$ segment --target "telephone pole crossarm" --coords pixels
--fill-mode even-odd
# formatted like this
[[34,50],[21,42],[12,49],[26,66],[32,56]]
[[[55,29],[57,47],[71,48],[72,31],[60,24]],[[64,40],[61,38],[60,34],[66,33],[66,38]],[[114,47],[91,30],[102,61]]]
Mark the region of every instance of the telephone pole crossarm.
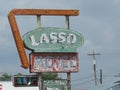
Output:
[[98,55],[100,55],[100,53],[96,53],[93,51],[94,52],[87,55],[94,57],[92,58],[96,60],[95,56]]

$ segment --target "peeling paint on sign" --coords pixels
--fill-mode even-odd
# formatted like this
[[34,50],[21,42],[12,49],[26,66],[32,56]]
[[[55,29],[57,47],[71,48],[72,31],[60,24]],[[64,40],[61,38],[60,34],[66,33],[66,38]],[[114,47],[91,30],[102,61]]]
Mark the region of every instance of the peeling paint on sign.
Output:
[[49,53],[45,54],[41,53],[43,54],[38,54],[32,53],[30,56],[30,65],[31,63],[30,68],[31,72],[78,72],[78,58],[77,53],[60,53],[62,54],[58,53],[52,53],[54,54]]
[[26,48],[31,50],[35,52],[76,52],[76,48],[80,47],[83,43],[83,38],[81,34],[77,32],[73,32],[73,30],[71,30],[63,28],[58,28],[48,27],[50,28],[45,27],[43,28],[38,28],[27,33],[23,36],[23,41]]

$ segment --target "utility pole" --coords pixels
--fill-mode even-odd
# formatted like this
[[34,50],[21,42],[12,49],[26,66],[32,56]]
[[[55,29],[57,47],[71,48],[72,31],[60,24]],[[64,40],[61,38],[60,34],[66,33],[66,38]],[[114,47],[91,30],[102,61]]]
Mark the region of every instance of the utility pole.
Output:
[[100,69],[100,84],[102,84],[102,69]]
[[97,81],[96,68],[96,60],[95,56],[98,55],[100,55],[100,53],[95,53],[93,50],[93,53],[87,54],[93,57],[93,63],[94,75],[95,82],[95,86],[97,86]]

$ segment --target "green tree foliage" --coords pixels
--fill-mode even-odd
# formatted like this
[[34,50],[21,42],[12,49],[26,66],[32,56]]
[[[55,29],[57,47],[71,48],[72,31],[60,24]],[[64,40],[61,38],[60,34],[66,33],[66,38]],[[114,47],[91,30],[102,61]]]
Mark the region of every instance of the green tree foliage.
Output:
[[54,80],[58,78],[58,74],[56,73],[43,73],[42,75],[42,79],[45,80]]
[[12,76],[5,72],[5,74],[4,72],[0,78],[0,81],[10,81]]
[[22,73],[17,73],[16,75],[20,76],[24,75]]

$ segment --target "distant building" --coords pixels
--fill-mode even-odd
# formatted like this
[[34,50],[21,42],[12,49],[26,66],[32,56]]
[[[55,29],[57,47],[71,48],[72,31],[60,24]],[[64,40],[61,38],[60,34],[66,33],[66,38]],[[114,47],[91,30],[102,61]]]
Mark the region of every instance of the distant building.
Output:
[[0,90],[38,90],[38,87],[14,87],[12,83],[12,81],[0,81]]

